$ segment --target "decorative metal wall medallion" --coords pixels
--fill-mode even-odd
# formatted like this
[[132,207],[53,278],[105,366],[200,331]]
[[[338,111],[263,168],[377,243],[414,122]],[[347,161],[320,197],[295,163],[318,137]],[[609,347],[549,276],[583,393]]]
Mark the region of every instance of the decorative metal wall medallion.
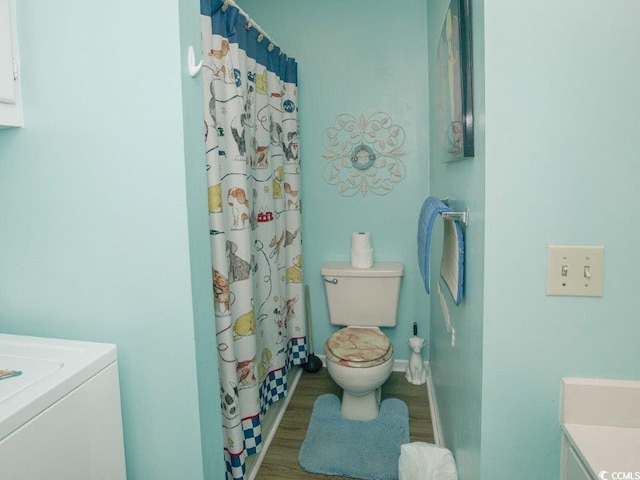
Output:
[[366,170],[372,166],[375,161],[376,156],[372,149],[368,146],[364,145],[358,145],[354,150],[351,157],[351,161],[353,165],[353,167],[359,170]]
[[367,118],[362,113],[359,118],[346,114],[338,115],[334,126],[327,129],[323,138],[323,143],[326,150],[323,156],[328,162],[324,170],[323,177],[326,182],[336,186],[338,193],[344,196],[352,196],[359,192],[364,196],[369,192],[379,195],[387,194],[392,190],[394,185],[405,177],[406,168],[400,157],[405,155],[402,146],[405,140],[404,128],[394,124],[390,116],[382,111]]

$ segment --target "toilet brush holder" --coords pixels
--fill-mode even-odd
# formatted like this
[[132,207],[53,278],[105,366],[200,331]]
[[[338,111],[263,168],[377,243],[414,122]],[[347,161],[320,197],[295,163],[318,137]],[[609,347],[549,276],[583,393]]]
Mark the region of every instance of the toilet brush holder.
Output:
[[[421,354],[422,349],[425,344],[425,339],[414,335],[408,339],[408,343],[412,350],[410,356],[405,375],[406,380],[413,385],[420,385],[426,383],[426,370]],[[415,324],[414,326],[414,332],[417,332]]]

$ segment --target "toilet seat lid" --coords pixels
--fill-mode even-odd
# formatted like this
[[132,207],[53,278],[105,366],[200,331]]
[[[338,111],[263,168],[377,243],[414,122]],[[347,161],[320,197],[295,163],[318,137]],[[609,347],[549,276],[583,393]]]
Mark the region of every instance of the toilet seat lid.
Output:
[[336,363],[346,366],[359,368],[376,366],[385,362],[391,358],[393,354],[393,348],[387,336],[378,327],[348,327],[339,330],[330,337],[325,344],[324,348],[327,359]]

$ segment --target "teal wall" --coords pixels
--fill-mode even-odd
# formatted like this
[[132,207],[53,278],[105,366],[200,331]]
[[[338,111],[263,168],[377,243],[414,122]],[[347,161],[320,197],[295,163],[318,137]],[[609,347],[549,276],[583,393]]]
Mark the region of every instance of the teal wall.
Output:
[[[465,272],[464,299],[460,306],[455,306],[444,288],[452,325],[456,331],[455,347],[451,347],[451,337],[446,330],[441,307],[435,292],[431,305],[431,353],[430,364],[436,393],[445,445],[453,451],[461,480],[478,479],[480,468],[481,422],[483,358],[483,319],[485,258],[484,254],[485,210],[484,99],[482,2],[474,2],[474,109],[475,157],[451,163],[444,163],[439,141],[437,98],[436,53],[449,0],[428,1],[429,62],[431,102],[430,118],[431,158],[430,182],[432,194],[441,198],[449,195],[453,200],[452,205],[454,209],[470,208],[470,223],[465,229]],[[434,260],[431,275],[432,279],[439,279],[439,260],[443,251],[441,242],[433,241],[431,255]],[[433,239],[442,238],[442,222],[436,222]],[[496,479],[511,477],[492,477]]]
[[[640,16],[640,3],[630,0],[603,3],[595,0],[516,2],[484,0],[486,108],[486,213],[484,347],[482,417],[482,479],[502,478],[553,479],[558,477],[560,436],[558,421],[559,388],[561,376],[640,378],[640,326],[635,289],[640,256],[636,249],[640,241],[640,227],[631,214],[640,200],[637,142],[637,113],[640,109],[640,57],[634,54],[640,42],[637,20]],[[605,249],[604,294],[602,298],[546,297],[546,249],[549,244],[603,245]]]
[[[635,378],[640,377],[640,350],[636,349],[640,332],[632,290],[634,270],[640,258],[629,254],[638,242],[640,230],[627,216],[624,209],[640,201],[636,178],[639,170],[632,140],[635,136],[634,116],[640,106],[640,98],[632,94],[640,76],[640,60],[628,55],[629,46],[640,44],[640,35],[632,22],[640,13],[638,3],[629,1],[603,5],[598,2],[491,2],[473,1],[476,111],[479,133],[476,158],[455,164],[439,164],[432,155],[431,186],[435,195],[448,193],[471,209],[471,226],[466,230],[467,262],[466,305],[451,311],[459,345],[450,350],[437,305],[432,304],[432,343],[431,360],[446,443],[454,451],[462,480],[507,478],[558,479],[560,448],[558,417],[560,378],[564,376]],[[605,245],[605,290],[603,298],[546,297],[545,292],[546,274],[546,249],[549,244]],[[448,1],[429,2],[430,71],[433,71],[433,54]]]
[[185,43],[199,43],[199,8],[182,2],[98,2],[93,0],[64,7],[51,1],[18,2],[19,41],[21,51],[25,128],[0,131],[0,332],[110,342],[118,346],[128,476],[133,480],[190,478],[216,478],[223,469],[218,386],[212,321],[213,317],[202,134],[202,97],[200,81],[184,74]]
[[[429,190],[428,105],[426,56],[426,8],[423,0],[405,0],[400,10],[394,2],[359,0],[346,2],[335,0],[319,2],[288,0],[244,0],[239,3],[299,64],[300,127],[303,188],[303,234],[304,276],[311,289],[315,351],[322,354],[322,345],[335,329],[329,322],[324,285],[319,271],[325,261],[348,261],[352,231],[370,231],[376,261],[397,261],[405,263],[405,274],[401,288],[398,327],[387,332],[395,347],[397,359],[409,358],[407,339],[412,333],[412,322],[418,322],[420,335],[428,336],[428,299],[422,287],[416,259],[416,238],[417,218],[421,205]],[[395,185],[392,192],[385,196],[373,195],[344,197],[322,179],[327,161],[324,157],[323,136],[326,129],[333,126],[338,115],[344,113],[368,117],[379,111],[387,112],[406,132],[404,161],[407,167],[406,178]],[[426,347],[423,357],[429,358]]]
[[[180,39],[180,61],[182,81],[183,126],[187,212],[191,276],[191,294],[193,311],[196,370],[197,375],[200,423],[200,434],[204,479],[217,479],[225,468],[222,453],[223,448],[220,403],[220,388],[217,365],[218,358],[213,303],[210,239],[207,184],[205,172],[206,168],[202,126],[204,121],[203,106],[202,81],[200,75],[192,78],[186,72],[188,46],[193,46],[197,53],[201,40],[199,3],[179,1]],[[198,445],[191,445],[196,450]]]

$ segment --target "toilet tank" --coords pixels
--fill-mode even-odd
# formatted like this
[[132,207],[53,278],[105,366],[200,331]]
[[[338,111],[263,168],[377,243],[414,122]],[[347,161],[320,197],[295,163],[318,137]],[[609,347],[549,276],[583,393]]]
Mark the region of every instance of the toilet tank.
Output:
[[353,268],[349,262],[333,262],[324,264],[321,270],[324,280],[329,308],[330,322],[335,325],[350,326],[365,326],[394,327],[397,322],[397,311],[401,278],[403,274],[403,263],[376,263],[372,268]]

